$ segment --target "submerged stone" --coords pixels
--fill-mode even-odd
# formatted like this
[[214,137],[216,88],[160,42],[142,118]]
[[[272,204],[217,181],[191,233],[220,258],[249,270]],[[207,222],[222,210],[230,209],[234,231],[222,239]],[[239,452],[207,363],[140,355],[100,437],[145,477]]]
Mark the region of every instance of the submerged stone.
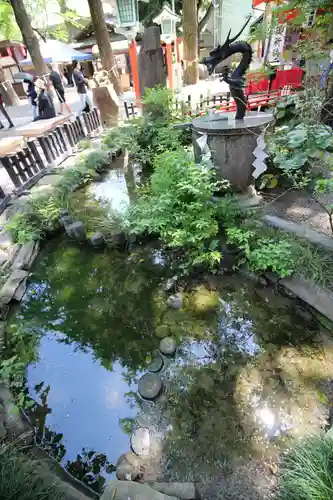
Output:
[[152,373],[147,373],[140,378],[138,385],[138,391],[141,397],[146,400],[152,401],[156,399],[161,393],[163,389],[163,383],[162,379],[159,375]]
[[159,354],[157,354],[153,359],[149,366],[148,367],[148,371],[153,373],[157,373],[161,371],[164,365],[164,361],[162,356]]
[[163,339],[162,339],[160,343],[160,349],[161,353],[167,356],[172,356],[175,352],[177,347],[176,342],[172,337],[167,337]]

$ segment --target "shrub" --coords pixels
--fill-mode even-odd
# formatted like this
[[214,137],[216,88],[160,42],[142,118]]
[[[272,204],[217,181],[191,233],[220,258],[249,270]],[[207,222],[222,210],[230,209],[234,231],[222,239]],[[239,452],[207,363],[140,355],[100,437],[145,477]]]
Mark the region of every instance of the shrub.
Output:
[[173,126],[177,119],[174,115],[172,107],[173,95],[171,91],[164,87],[159,86],[152,89],[147,89],[143,101],[143,107],[144,113],[142,117],[132,120],[130,125],[127,125],[119,129],[113,129],[109,131],[104,135],[103,142],[106,147],[112,150],[116,144],[117,149],[121,149],[128,150],[131,159],[142,166],[143,174],[151,174],[155,155],[170,150],[175,150],[181,145],[189,145],[188,130],[177,130]]
[[32,241],[36,241],[40,240],[43,236],[43,231],[39,224],[39,219],[33,214],[29,213],[25,213],[17,212],[12,218],[9,223],[6,224],[5,228],[11,235],[14,242],[23,245],[28,242]]
[[220,260],[221,255],[218,249],[218,241],[216,237],[218,232],[217,213],[217,204],[212,202],[213,193],[221,186],[213,177],[213,173],[201,165],[195,164],[187,152],[179,149],[175,151],[167,151],[155,157],[154,170],[148,187],[140,193],[136,204],[129,207],[129,222],[132,233],[146,233],[158,235],[169,249],[180,250],[185,256],[185,266],[204,263],[212,266]]
[[286,454],[282,462],[280,487],[277,496],[277,500],[331,500],[333,497],[333,438],[328,434],[324,436],[312,436],[299,443],[291,450]]

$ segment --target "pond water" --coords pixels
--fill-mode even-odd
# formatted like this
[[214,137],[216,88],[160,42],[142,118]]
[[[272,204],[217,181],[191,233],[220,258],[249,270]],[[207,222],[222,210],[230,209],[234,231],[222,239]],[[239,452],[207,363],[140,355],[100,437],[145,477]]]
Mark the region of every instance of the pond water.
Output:
[[[130,450],[130,434],[137,426],[149,428],[151,443],[151,457],[144,459],[148,478],[160,477],[196,481],[202,485],[204,498],[239,498],[246,491],[247,498],[263,498],[274,483],[273,469],[280,453],[292,440],[324,427],[328,418],[333,372],[333,352],[329,335],[298,302],[281,296],[275,291],[237,277],[217,276],[199,282],[183,283],[183,307],[178,310],[168,307],[165,283],[171,277],[153,248],[138,247],[130,253],[103,250],[98,251],[63,240],[48,243],[36,264],[25,299],[15,319],[40,337],[39,360],[28,368],[29,393],[41,404],[35,414],[37,434],[48,450],[60,459],[71,472],[94,486],[111,472],[119,456]],[[145,402],[138,396],[137,383],[155,355],[161,338],[172,335],[179,345],[176,356],[166,360],[162,374],[166,389],[155,403]]]

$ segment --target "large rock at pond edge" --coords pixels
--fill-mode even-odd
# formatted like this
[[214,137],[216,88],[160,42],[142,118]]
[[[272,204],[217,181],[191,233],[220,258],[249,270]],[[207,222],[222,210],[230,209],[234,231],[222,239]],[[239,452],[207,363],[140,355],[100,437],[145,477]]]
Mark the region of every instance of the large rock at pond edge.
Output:
[[0,291],[0,304],[8,304],[11,300],[15,300],[20,301],[25,293],[26,288],[26,284],[27,278],[29,274],[27,271],[18,269],[14,270],[3,286]]
[[39,242],[28,242],[22,246],[17,255],[12,265],[12,269],[30,270],[33,263],[38,254],[39,248]]
[[107,486],[102,496],[101,495],[101,500],[180,500],[174,496],[169,496],[159,492],[155,490],[148,485],[135,482],[131,481],[110,481]]
[[119,480],[123,481],[127,481],[134,480],[143,473],[143,464],[141,460],[134,452],[128,452],[120,456],[116,464],[116,475]]
[[195,500],[197,497],[197,492],[195,484],[190,482],[185,483],[177,482],[169,482],[171,483],[163,482],[155,482],[150,484],[151,488],[152,488],[166,495],[173,495],[182,500]]
[[151,373],[146,373],[140,378],[138,385],[138,391],[141,397],[146,400],[152,401],[156,399],[161,393],[163,389],[163,383],[162,379],[159,375]]

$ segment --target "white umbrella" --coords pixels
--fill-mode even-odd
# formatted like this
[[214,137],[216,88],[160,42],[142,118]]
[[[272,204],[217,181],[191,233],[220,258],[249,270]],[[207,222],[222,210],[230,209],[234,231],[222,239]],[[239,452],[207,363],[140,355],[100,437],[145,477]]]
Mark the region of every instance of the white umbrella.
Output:
[[[82,52],[78,51],[74,49],[69,45],[65,43],[61,42],[57,40],[47,40],[46,42],[40,41],[40,47],[43,58],[46,63],[66,63],[71,62],[74,60],[83,61],[92,59],[92,55]],[[20,62],[21,66],[27,65],[32,66],[33,64],[28,53],[27,55],[27,59]]]

